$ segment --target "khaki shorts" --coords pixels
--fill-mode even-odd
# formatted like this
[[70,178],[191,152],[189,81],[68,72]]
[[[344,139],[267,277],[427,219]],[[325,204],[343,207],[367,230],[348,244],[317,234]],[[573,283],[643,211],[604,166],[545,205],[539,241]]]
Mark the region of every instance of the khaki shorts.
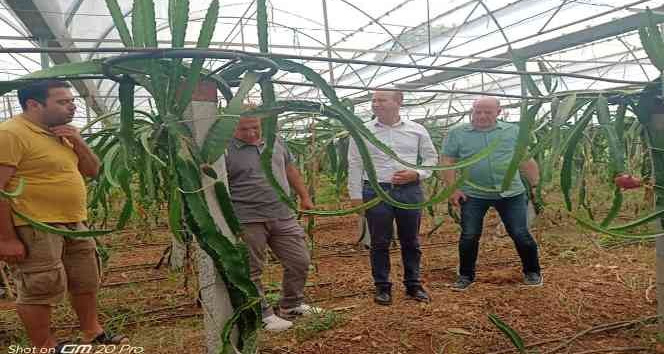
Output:
[[[23,261],[13,265],[12,270],[17,290],[17,304],[38,305],[49,305],[54,306],[63,300],[66,290],[71,294],[83,294],[97,291],[100,283],[100,271],[95,240],[91,238],[67,238],[63,236],[35,230],[30,226],[20,226],[16,228],[17,234],[26,247],[27,255]],[[80,223],[50,224],[51,226],[73,230],[87,230],[86,225]]]

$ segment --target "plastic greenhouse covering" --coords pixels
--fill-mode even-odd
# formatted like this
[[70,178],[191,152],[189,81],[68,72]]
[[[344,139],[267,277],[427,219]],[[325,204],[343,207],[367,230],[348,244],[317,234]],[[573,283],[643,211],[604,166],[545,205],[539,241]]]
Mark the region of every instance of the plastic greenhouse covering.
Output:
[[[337,95],[355,100],[359,114],[370,115],[367,92],[382,87],[405,89],[406,103],[427,102],[405,109],[403,113],[410,119],[450,119],[469,108],[476,91],[506,95],[502,103],[516,103],[521,92],[520,77],[516,75],[437,70],[431,66],[462,67],[478,66],[501,70],[514,70],[507,50],[524,51],[528,57],[527,70],[538,71],[542,64],[549,71],[641,82],[653,80],[658,74],[642,50],[634,20],[646,7],[664,12],[664,1],[644,0],[460,0],[444,1],[422,0],[323,0],[301,1],[272,0],[268,4],[270,52],[296,56],[324,58],[328,60],[299,59],[337,87]],[[0,72],[3,80],[9,80],[39,69],[43,66],[83,60],[117,54],[93,50],[123,47],[104,0],[3,0],[0,4]],[[254,1],[222,1],[212,48],[257,52],[256,5]],[[78,102],[77,125],[105,111],[119,110],[116,84],[109,80],[89,80],[84,83],[90,92]],[[274,86],[279,98],[324,99],[319,90],[296,84],[304,81],[300,75],[280,73],[272,79],[282,82]],[[561,77],[558,91],[614,88],[628,85],[588,79]],[[187,43],[193,47],[209,0],[191,1]],[[168,47],[170,37],[167,20],[168,0],[154,0],[161,47]],[[0,119],[5,119],[20,110],[14,95],[10,94],[2,98]],[[21,52],[21,48],[32,47],[81,49],[65,54]],[[149,107],[152,99],[145,92],[137,94],[137,105]],[[130,24],[132,1],[118,0]],[[415,64],[410,67],[384,66],[383,64]],[[506,110],[506,119],[517,119],[511,110]],[[336,59],[352,59],[363,62],[340,62]],[[219,66],[213,61],[207,61],[210,67]]]

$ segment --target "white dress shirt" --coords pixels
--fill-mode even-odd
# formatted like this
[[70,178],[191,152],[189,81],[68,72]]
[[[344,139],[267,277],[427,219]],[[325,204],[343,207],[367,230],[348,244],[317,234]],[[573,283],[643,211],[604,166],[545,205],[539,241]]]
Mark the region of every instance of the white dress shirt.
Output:
[[[438,164],[438,156],[429,134],[423,126],[417,123],[403,119],[391,126],[382,124],[377,119],[364,124],[375,137],[393,150],[396,155],[409,163],[416,164],[418,155],[422,157],[422,166],[433,166]],[[420,180],[428,178],[433,174],[431,170],[418,170],[405,166],[383,152],[365,139],[364,140],[367,146],[376,171],[378,181],[384,183],[390,183],[395,172],[402,170],[415,170],[419,175]],[[361,199],[363,181],[368,179],[363,167],[362,160],[355,142],[351,137],[348,153],[348,187],[350,199]]]

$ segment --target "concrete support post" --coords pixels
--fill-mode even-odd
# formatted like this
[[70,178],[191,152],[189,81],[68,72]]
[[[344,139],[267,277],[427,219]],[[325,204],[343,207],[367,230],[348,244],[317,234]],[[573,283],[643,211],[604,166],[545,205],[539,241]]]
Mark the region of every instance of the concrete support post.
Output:
[[[207,341],[208,354],[217,354],[220,347],[220,335],[227,320],[233,316],[233,309],[226,285],[219,275],[212,259],[195,244],[195,249],[198,265],[198,275],[200,287],[200,295],[205,315],[205,326]],[[192,102],[184,114],[184,119],[191,121],[190,127],[193,133],[195,143],[201,146],[210,128],[215,121],[218,114],[217,107],[217,92],[215,83],[201,82],[194,93]],[[229,238],[234,237],[225,221],[213,189],[207,188],[204,193],[209,209],[220,231]],[[212,165],[218,176],[226,181],[226,170],[223,156]],[[213,181],[208,177],[204,175],[202,185],[208,185]],[[237,344],[238,336],[237,329],[233,334],[233,342]],[[231,242],[237,242],[233,238]]]

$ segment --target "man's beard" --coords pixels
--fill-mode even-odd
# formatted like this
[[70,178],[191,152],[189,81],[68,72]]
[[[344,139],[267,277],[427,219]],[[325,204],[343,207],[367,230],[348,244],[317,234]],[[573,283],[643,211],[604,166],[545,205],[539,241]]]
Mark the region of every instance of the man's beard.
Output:
[[66,116],[56,120],[50,121],[46,124],[50,127],[52,127],[67,124],[73,121],[73,115],[72,117],[68,116]]

